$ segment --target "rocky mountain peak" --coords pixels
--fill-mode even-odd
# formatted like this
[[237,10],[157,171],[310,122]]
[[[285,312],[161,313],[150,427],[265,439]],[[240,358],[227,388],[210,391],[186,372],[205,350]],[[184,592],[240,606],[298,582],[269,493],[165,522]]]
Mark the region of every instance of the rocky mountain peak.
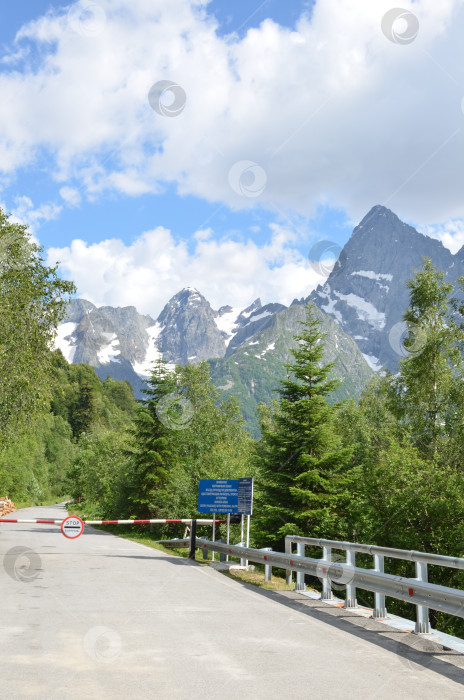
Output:
[[399,358],[397,344],[391,342],[390,335],[393,327],[401,321],[409,300],[406,282],[422,264],[423,257],[429,257],[437,268],[447,271],[453,267],[453,256],[440,242],[420,233],[411,226],[403,222],[391,211],[385,207],[376,204],[355,228],[349,240],[344,247],[337,262],[327,280],[310,295],[309,299],[338,321],[345,331],[355,339],[373,369],[384,367],[395,372]]
[[164,359],[173,364],[185,364],[189,362],[196,362],[213,357],[223,357],[226,347],[223,335],[217,326],[215,320],[217,313],[213,311],[210,304],[199,291],[188,286],[173,296],[163,309],[158,319],[158,323],[162,329],[159,335],[158,348]]

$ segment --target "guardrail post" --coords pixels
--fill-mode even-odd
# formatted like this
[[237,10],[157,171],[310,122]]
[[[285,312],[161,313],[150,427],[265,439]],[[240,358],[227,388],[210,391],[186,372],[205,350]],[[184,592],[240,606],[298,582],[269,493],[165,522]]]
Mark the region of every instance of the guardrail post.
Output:
[[[331,587],[331,583],[329,578],[322,578],[322,591],[321,600],[333,600],[333,593]],[[329,562],[333,561],[332,560],[332,551],[331,547],[323,546],[323,559]]]
[[[305,576],[304,572],[297,571],[296,578],[295,591],[301,590],[305,590]],[[304,543],[297,542],[297,557],[304,557],[305,551],[305,547]]]
[[[374,593],[374,608],[372,618],[375,619],[386,619],[387,617],[386,604],[385,599],[385,595],[381,593]],[[374,570],[384,574],[384,556],[380,555],[374,554]]]
[[[292,546],[292,542],[290,536],[286,536],[285,541],[285,552],[287,555],[291,555],[293,547]],[[292,573],[293,575],[292,569],[287,569],[286,572],[286,584],[289,586],[293,585],[292,584]]]
[[[416,617],[415,634],[430,634],[430,627],[428,607],[420,605],[416,605]],[[416,577],[418,581],[424,582],[428,582],[428,567],[427,563],[415,561],[416,571]]]
[[[356,587],[349,583],[352,579],[348,569],[348,580],[346,583],[346,598],[344,608],[348,609],[357,608],[356,591]],[[346,553],[346,565],[350,567],[355,567],[356,554],[355,551],[347,550]]]
[[[223,563],[227,561],[226,554],[220,553],[219,558],[220,563]],[[215,541],[220,544],[226,544],[226,540],[222,539],[219,539]]]
[[[199,549],[201,549],[204,561],[208,559],[208,551],[206,548],[202,547]],[[206,540],[207,538],[203,536],[204,537],[197,537],[197,541],[200,540]]]
[[[212,539],[213,543],[215,541],[216,529],[216,513],[213,513],[213,520],[212,535]],[[215,553],[213,549],[211,552],[211,560],[214,561],[215,559]]]
[[195,560],[196,541],[196,537],[197,523],[196,519],[192,519],[191,523],[190,540],[190,548],[189,555],[188,559]]
[[[264,564],[264,575],[265,581],[271,581],[272,573],[272,565],[268,564]],[[273,548],[261,548],[260,551],[262,551],[271,552]]]

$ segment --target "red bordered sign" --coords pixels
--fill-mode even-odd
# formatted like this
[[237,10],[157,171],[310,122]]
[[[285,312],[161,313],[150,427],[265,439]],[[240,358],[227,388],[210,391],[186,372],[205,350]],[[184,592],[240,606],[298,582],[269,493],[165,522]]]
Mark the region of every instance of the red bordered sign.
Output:
[[79,517],[75,516],[70,516],[62,521],[61,526],[61,530],[64,536],[71,539],[74,539],[78,537],[83,533],[84,529],[84,523]]

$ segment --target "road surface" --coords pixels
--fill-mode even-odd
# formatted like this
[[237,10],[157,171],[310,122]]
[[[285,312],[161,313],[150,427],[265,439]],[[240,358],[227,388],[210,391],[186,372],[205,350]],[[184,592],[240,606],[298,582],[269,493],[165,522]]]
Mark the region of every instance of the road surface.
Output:
[[[162,699],[303,698],[321,699],[376,698],[464,698],[463,657],[431,645],[435,653],[416,651],[410,644],[423,645],[422,641],[369,620],[361,619],[295,593],[264,592],[241,584],[208,567],[189,562],[88,527],[78,540],[67,540],[57,525],[0,524],[0,674],[2,695],[8,698],[81,699],[158,698]],[[40,518],[66,518],[64,506],[30,508],[17,513],[17,517]]]

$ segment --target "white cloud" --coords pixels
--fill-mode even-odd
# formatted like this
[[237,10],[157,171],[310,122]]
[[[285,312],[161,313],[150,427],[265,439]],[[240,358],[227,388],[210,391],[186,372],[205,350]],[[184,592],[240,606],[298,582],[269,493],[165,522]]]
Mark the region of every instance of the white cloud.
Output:
[[418,227],[418,230],[426,235],[428,235],[441,241],[443,245],[447,248],[454,254],[458,252],[464,245],[464,220],[456,220],[447,222],[440,226],[424,226]]
[[323,280],[291,245],[294,236],[282,228],[273,224],[270,242],[261,246],[252,241],[216,240],[197,240],[195,250],[190,254],[184,241],[176,241],[170,230],[160,227],[143,234],[129,246],[117,239],[110,239],[90,245],[81,240],[74,240],[69,247],[48,249],[48,264],[52,265],[59,261],[61,272],[76,283],[80,295],[96,304],[118,306],[135,305],[140,312],[150,314],[156,318],[169,298],[186,286],[196,287],[216,309],[227,304],[238,307],[247,305],[258,296],[265,303],[278,301],[288,305],[295,299],[306,295]]
[[53,202],[49,203],[44,203],[36,207],[31,199],[27,196],[17,196],[14,200],[14,206],[11,213],[5,204],[0,204],[0,208],[9,213],[10,213],[10,219],[12,223],[19,223],[27,226],[32,239],[37,245],[39,243],[35,235],[36,228],[42,222],[56,219],[60,214],[62,207]]
[[[419,36],[406,46],[387,40],[380,28],[382,17],[391,7],[391,0],[318,0],[310,21],[303,15],[293,31],[267,20],[244,36],[218,37],[214,20],[207,13],[207,0],[99,0],[95,17],[76,21],[76,13],[48,14],[21,29],[10,57],[24,56],[23,72],[8,70],[8,55],[0,79],[2,102],[8,105],[0,117],[0,167],[7,175],[33,162],[44,148],[52,159],[51,171],[61,185],[72,178],[93,198],[107,188],[133,196],[162,190],[165,183],[176,182],[179,192],[225,203],[234,208],[259,205],[310,214],[320,202],[343,208],[357,221],[375,203],[385,204],[407,220],[438,222],[464,217],[464,202],[461,185],[464,173],[464,115],[462,109],[464,64],[460,59],[464,23],[463,0],[405,0],[402,4],[419,18]],[[147,95],[154,82],[168,79],[180,84],[187,96],[185,108],[177,117],[160,116],[149,107]],[[238,161],[251,161],[265,172],[265,188],[259,196],[241,196],[229,185],[229,171]],[[34,65],[26,50],[29,44],[41,44],[41,63]]]
[[68,186],[63,186],[59,191],[59,193],[62,198],[69,206],[74,207],[79,205],[81,201],[81,196],[80,192],[76,189]]

